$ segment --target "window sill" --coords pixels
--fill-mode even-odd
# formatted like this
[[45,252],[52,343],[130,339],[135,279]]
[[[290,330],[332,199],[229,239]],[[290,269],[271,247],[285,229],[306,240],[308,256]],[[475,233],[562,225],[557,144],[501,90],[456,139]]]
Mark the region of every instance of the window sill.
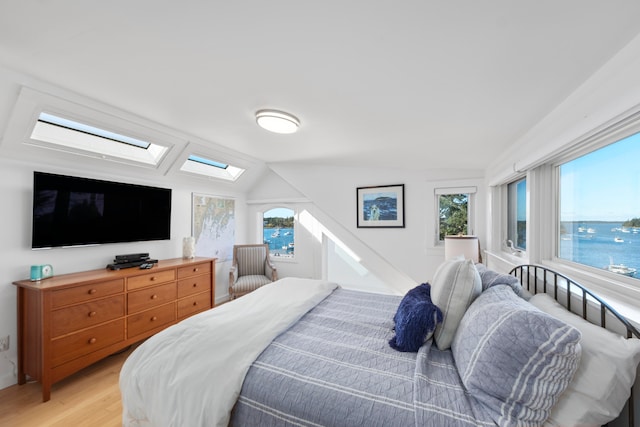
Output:
[[[636,285],[612,278],[605,277],[589,270],[560,262],[548,260],[539,264],[565,275],[592,291],[604,300],[636,326],[640,328],[640,283]],[[488,268],[501,272],[507,273],[515,266],[529,263],[528,257],[519,257],[506,252],[496,252],[485,251],[485,263]]]

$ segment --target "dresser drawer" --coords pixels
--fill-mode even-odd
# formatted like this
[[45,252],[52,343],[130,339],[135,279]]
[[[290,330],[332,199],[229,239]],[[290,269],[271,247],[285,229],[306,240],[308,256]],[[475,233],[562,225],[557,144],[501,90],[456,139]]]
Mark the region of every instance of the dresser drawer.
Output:
[[176,304],[175,303],[168,304],[129,316],[127,320],[128,336],[130,338],[166,324],[174,322],[176,319]]
[[131,314],[161,305],[176,300],[176,282],[172,282],[163,285],[148,287],[133,292],[129,292],[127,298],[127,313]]
[[175,274],[176,274],[175,269],[169,269],[145,274],[133,277],[128,278],[127,285],[127,289],[130,290],[138,289],[142,287],[153,285],[175,280],[176,279]]
[[120,319],[109,323],[75,333],[52,341],[51,352],[52,350],[52,364],[54,367],[79,357],[83,356],[100,349],[124,340],[125,336],[124,331],[124,320]]
[[201,275],[179,280],[178,283],[178,298],[181,298],[190,295],[210,290],[211,286],[211,275]]
[[204,263],[200,263],[178,268],[178,277],[179,279],[191,276],[210,273],[211,269],[211,264],[206,262]]
[[124,294],[72,306],[56,310],[52,312],[52,317],[51,336],[55,337],[69,333],[95,325],[124,316]]
[[107,281],[58,290],[52,291],[52,305],[54,309],[64,306],[87,301],[123,292],[124,290],[124,278]]
[[207,309],[211,308],[211,293],[212,292],[208,291],[181,299],[178,302],[178,320],[188,316]]

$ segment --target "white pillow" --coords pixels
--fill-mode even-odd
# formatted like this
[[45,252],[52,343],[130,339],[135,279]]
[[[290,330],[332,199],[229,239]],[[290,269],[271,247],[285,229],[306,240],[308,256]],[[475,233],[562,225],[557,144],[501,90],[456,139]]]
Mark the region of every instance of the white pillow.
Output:
[[431,284],[431,301],[443,312],[443,321],[436,326],[434,337],[438,349],[443,350],[450,348],[452,342],[461,319],[469,306],[477,296],[481,293],[482,287],[480,276],[472,260],[452,260],[441,264],[438,268]]
[[569,312],[547,294],[536,294],[528,301],[539,309],[577,328],[582,334],[582,357],[578,368],[573,379],[553,409],[545,425],[550,426],[598,426],[608,423],[620,414],[630,394],[630,389],[636,379],[636,369],[640,360],[640,339],[627,339],[607,330],[592,324],[578,316]]

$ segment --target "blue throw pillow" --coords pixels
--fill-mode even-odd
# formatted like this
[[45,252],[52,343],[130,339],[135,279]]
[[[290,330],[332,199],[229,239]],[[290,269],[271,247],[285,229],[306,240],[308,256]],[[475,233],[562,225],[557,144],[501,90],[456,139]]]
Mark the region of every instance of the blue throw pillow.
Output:
[[417,352],[420,347],[431,337],[438,323],[442,322],[443,316],[441,310],[432,303],[430,293],[430,286],[427,282],[410,290],[401,301],[394,317],[395,327],[395,335],[389,342],[390,346],[398,351],[409,352]]

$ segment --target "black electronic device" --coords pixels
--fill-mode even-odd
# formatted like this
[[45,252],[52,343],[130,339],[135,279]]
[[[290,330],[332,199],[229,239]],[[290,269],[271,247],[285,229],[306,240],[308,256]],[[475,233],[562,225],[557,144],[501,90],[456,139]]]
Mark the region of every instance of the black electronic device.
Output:
[[[159,261],[156,259],[143,259],[145,260],[140,260],[128,262],[115,262],[107,265],[106,268],[112,270],[117,270],[129,268],[138,267],[144,264],[149,264],[152,266]],[[147,267],[150,268],[152,267]]]
[[41,248],[139,241],[170,240],[172,190],[163,188],[53,174],[34,171],[33,198],[32,249]]
[[148,259],[149,257],[149,253],[134,253],[132,254],[128,254],[116,255],[115,257],[115,261],[121,261],[128,262],[143,259]]

